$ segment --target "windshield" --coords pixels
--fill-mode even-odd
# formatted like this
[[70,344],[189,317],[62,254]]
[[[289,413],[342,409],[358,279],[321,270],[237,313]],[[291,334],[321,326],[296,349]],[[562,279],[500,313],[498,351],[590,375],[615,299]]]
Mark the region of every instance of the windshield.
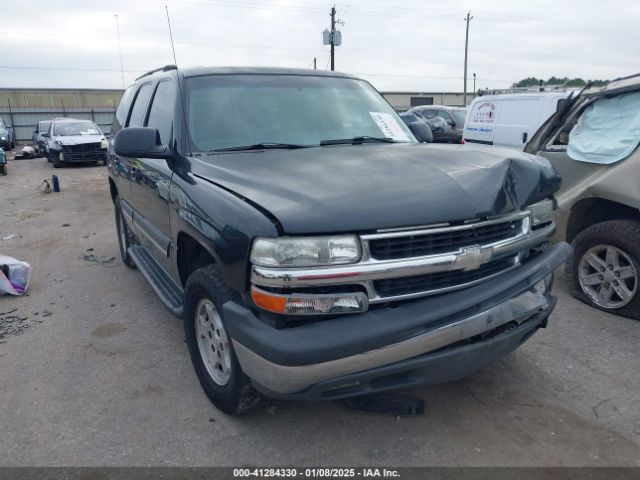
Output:
[[345,78],[291,75],[213,75],[188,78],[186,84],[188,130],[191,138],[192,150],[200,152],[268,143],[272,144],[319,145],[322,141],[366,137],[385,137],[400,142],[416,142],[414,137],[387,102],[366,82]]
[[54,130],[53,134],[57,136],[91,135],[101,135],[99,128],[92,122],[86,121],[80,121],[78,122],[66,122],[56,123],[54,126]]
[[465,122],[467,111],[466,109],[455,109],[457,110],[452,110],[451,112],[457,124],[463,125]]

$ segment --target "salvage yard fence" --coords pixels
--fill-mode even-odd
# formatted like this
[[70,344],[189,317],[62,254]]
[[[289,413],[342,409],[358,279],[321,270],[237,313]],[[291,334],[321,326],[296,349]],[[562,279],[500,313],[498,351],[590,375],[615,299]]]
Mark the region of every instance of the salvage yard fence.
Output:
[[115,111],[114,107],[65,107],[64,105],[60,107],[13,107],[10,105],[0,105],[0,117],[8,127],[13,127],[15,134],[16,143],[25,144],[30,144],[32,140],[32,136],[38,122],[58,117],[64,117],[90,120],[97,124],[105,135],[109,135]]

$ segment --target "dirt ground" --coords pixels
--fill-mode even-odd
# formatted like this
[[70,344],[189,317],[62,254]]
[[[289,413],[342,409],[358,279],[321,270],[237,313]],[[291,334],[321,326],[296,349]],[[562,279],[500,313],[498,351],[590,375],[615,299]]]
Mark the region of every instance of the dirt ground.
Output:
[[[237,418],[224,415],[209,403],[192,370],[180,321],[167,312],[139,272],[124,267],[119,256],[105,166],[82,166],[55,170],[43,159],[9,161],[9,176],[0,178],[0,255],[10,255],[29,262],[34,268],[33,284],[27,297],[0,297],[0,466],[256,465],[379,465],[640,466],[640,322],[607,315],[571,299],[560,272],[554,289],[560,300],[548,326],[516,352],[464,381],[410,391],[424,399],[428,408],[424,416],[402,419],[356,413],[340,403],[273,402],[268,408]],[[54,173],[60,177],[62,192],[45,194],[37,187]]]

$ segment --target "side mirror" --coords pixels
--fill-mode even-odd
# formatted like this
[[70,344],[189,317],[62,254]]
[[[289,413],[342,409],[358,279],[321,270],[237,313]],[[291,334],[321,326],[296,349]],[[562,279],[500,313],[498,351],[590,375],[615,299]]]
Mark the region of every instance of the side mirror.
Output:
[[449,126],[454,127],[456,126],[456,122],[452,120],[448,120],[447,122]]
[[44,132],[40,134],[42,135],[41,136],[45,138],[50,138],[50,137],[49,133],[45,132]]
[[427,123],[421,122],[414,122],[409,124],[409,128],[418,141],[424,143],[433,143],[433,136],[430,128]]
[[114,151],[119,157],[137,158],[172,159],[171,151],[167,145],[162,144],[158,130],[151,127],[129,127],[120,130],[116,135],[114,141]]

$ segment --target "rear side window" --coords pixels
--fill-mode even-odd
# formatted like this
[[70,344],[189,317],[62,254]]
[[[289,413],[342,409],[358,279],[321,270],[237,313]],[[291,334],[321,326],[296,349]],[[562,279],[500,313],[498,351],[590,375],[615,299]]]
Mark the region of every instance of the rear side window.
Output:
[[147,126],[157,128],[160,134],[160,137],[163,144],[168,144],[170,140],[173,117],[174,107],[176,96],[176,90],[173,80],[161,81],[158,85],[153,99],[147,123]]
[[112,125],[111,132],[115,133],[123,127],[126,121],[126,118],[130,107],[133,94],[135,90],[133,86],[130,86],[124,93],[120,100],[118,107],[116,111]]
[[430,117],[435,116],[439,113],[438,112],[437,110],[427,109],[422,109],[418,112],[421,114],[425,117],[429,118]]
[[144,117],[146,109],[151,93],[151,84],[147,83],[140,88],[134,102],[127,126],[138,127],[143,125]]
[[499,117],[499,122],[501,125],[514,126],[521,126],[526,127],[536,122],[539,117],[542,107],[542,98],[516,98],[512,99],[507,99],[503,101],[502,110]]

